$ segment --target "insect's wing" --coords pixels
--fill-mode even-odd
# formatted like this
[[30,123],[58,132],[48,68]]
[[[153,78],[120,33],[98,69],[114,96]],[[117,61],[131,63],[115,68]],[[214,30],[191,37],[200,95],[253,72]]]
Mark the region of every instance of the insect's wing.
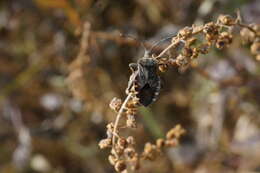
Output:
[[151,104],[154,100],[155,102],[155,95],[156,89],[151,87],[149,87],[151,86],[147,83],[144,87],[140,89],[137,95],[137,98],[138,96],[140,102],[143,106],[147,106]]
[[147,76],[151,78],[146,82],[142,88],[140,88],[137,96],[140,98],[140,103],[145,106],[147,106],[154,102],[158,97],[161,88],[161,84],[160,77],[156,75],[151,76],[153,77]]
[[148,83],[149,78],[148,74],[148,70],[144,67],[142,65],[138,64],[138,72],[137,70],[138,74],[138,77],[137,82],[138,80],[138,85],[141,89],[142,88],[144,87],[146,83]]
[[[139,63],[137,64],[137,68],[132,68],[134,72],[132,74],[130,77],[128,85],[126,92],[128,94],[133,86],[134,85],[136,85],[136,88],[135,88],[138,93],[137,96],[138,97],[140,102],[143,106],[147,106],[149,105],[156,100],[160,90],[161,86],[160,79],[158,75],[156,73],[156,66],[146,65]],[[130,67],[131,68],[132,64]]]

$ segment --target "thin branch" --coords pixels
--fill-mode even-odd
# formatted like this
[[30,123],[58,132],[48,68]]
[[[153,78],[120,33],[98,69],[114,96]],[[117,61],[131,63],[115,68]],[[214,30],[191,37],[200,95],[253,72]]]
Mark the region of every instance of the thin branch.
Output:
[[127,103],[128,103],[128,101],[132,98],[133,94],[131,93],[130,92],[124,101],[116,117],[116,118],[113,129],[112,145],[116,144],[115,143],[115,134],[117,134],[116,132],[118,128],[118,126],[121,116],[122,116]]

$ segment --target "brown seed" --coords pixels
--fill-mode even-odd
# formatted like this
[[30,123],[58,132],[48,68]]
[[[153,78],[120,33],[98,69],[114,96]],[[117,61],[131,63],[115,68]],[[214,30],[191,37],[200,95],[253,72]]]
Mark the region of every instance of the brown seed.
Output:
[[125,138],[119,138],[117,142],[118,146],[124,148],[128,147],[127,146],[127,142]]
[[256,55],[256,60],[259,61],[260,61],[260,54]]
[[195,44],[195,43],[197,40],[197,38],[193,37],[191,38],[190,38],[186,41],[186,45],[189,47],[194,44]]
[[127,158],[132,159],[135,155],[136,152],[135,152],[134,148],[130,147],[129,147],[125,149],[124,152]]
[[218,33],[218,26],[213,23],[214,22],[210,22],[206,24],[205,25],[203,31],[205,34],[213,35],[217,35]]
[[120,160],[121,161],[117,161],[114,167],[116,168],[114,169],[118,172],[121,172],[125,170],[126,169],[126,165],[124,161]]
[[159,65],[159,70],[162,72],[166,72],[168,68],[168,65],[166,64],[163,64]]
[[192,48],[188,47],[184,47],[183,51],[182,52],[183,56],[187,57],[191,57],[193,53],[193,52]]
[[133,136],[129,136],[128,138],[127,136],[127,142],[128,144],[133,146],[134,144],[135,146],[135,140]]
[[175,67],[177,64],[176,65],[176,60],[171,58],[168,60],[168,64]]
[[187,38],[187,37],[191,36],[191,35],[193,31],[194,30],[190,27],[187,27],[183,28],[183,29],[179,31],[178,35],[181,37]]
[[115,165],[115,164],[117,160],[117,159],[114,155],[110,155],[109,154],[108,159],[111,165]]
[[127,127],[132,128],[136,128],[137,126],[136,119],[135,121],[135,116],[131,114],[127,114],[127,118],[126,123]]
[[250,49],[252,54],[255,55],[260,54],[260,40],[259,42],[255,42],[251,45]]
[[124,150],[123,148],[117,145],[113,148],[113,153],[111,154],[115,154],[116,156],[116,154],[120,156],[123,154]]
[[176,135],[176,133],[174,129],[171,129],[171,130],[167,132],[166,137],[167,139],[171,139],[175,137]]
[[216,47],[219,49],[221,49],[230,44],[231,44],[232,40],[232,35],[230,33],[226,32],[222,32],[221,34],[220,32],[220,35],[216,43]]
[[148,160],[155,160],[158,154],[158,151],[156,145],[154,145],[148,142],[149,143],[146,143],[144,148],[143,157]]
[[138,170],[140,167],[140,160],[138,156],[138,154],[135,154],[134,159],[133,157],[132,162],[133,160],[131,168],[133,170]]
[[235,24],[235,19],[233,18],[229,15],[221,15],[218,17],[218,21],[224,25],[226,25],[230,26]]
[[244,43],[253,42],[253,41],[255,37],[254,33],[248,29],[247,28],[243,28],[242,30],[241,28],[240,34]]
[[202,54],[207,54],[209,50],[209,45],[205,44],[201,45],[198,51]]
[[179,143],[178,140],[174,139],[170,139],[172,140],[166,140],[166,146],[171,147],[176,147],[178,144]]
[[179,57],[176,58],[176,64],[179,66],[185,66],[189,63],[188,58],[189,57],[186,57],[181,54],[177,56]]
[[122,100],[115,97],[111,100],[111,101],[109,105],[111,109],[117,112],[118,112],[122,104]]
[[165,141],[164,140],[160,138],[161,139],[157,139],[156,144],[157,147],[160,148],[164,147],[165,143]]
[[112,142],[111,138],[106,138],[108,139],[102,139],[99,143],[99,147],[102,149],[106,148],[111,146]]
[[177,125],[173,128],[168,131],[166,135],[167,140],[168,139],[179,138],[183,133],[184,135],[185,131],[179,124]]

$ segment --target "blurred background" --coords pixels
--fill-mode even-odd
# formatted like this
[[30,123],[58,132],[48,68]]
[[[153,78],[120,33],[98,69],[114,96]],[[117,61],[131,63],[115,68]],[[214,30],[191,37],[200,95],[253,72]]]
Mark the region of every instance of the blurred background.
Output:
[[[106,124],[115,119],[115,113],[109,109],[109,102],[114,97],[124,98],[129,75],[128,63],[135,61],[143,55],[144,50],[138,43],[120,38],[118,32],[130,35],[151,44],[166,36],[172,35],[182,27],[216,20],[218,14],[230,14],[235,16],[235,10],[240,9],[245,23],[260,23],[260,0],[128,0],[0,0],[0,173],[109,173],[115,172],[107,159],[109,150],[99,150],[97,143],[106,136]],[[194,172],[199,173],[232,172],[255,173],[260,172],[260,65],[250,53],[249,45],[241,45],[241,40],[237,34],[231,46],[221,51],[213,49],[210,53],[199,58],[197,69],[189,69],[182,73],[173,68],[162,75],[163,85],[159,99],[147,108],[140,107],[138,119],[138,128],[127,132],[137,139],[137,147],[141,151],[146,141],[154,142],[176,124],[180,123],[187,131],[178,148],[168,149],[156,162],[143,162],[141,172],[146,173]],[[87,28],[87,38],[82,37],[83,25]],[[234,80],[240,82],[229,82]]]

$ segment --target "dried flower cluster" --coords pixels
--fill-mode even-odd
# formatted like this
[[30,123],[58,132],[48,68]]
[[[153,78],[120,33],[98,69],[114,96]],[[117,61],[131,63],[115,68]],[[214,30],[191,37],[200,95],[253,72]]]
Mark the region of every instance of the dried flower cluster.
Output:
[[[114,127],[112,123],[111,123],[107,125],[107,138],[100,141],[99,145],[101,149],[108,148],[108,147],[112,148],[109,156],[108,159],[111,165],[113,165],[116,171],[119,172],[127,172],[127,166],[129,166],[129,169],[134,170],[138,170],[140,167],[140,161],[144,160],[148,160],[152,161],[156,159],[162,152],[163,148],[170,147],[176,147],[179,143],[179,139],[181,135],[185,133],[185,130],[179,125],[177,125],[169,131],[168,131],[166,135],[166,139],[157,139],[155,144],[152,144],[148,142],[145,144],[143,152],[140,154],[138,154],[134,147],[135,147],[136,143],[134,138],[133,136],[129,136],[126,138],[118,136],[117,134],[113,135],[112,136]],[[112,141],[113,136],[114,136],[116,136],[117,140],[114,144]]]
[[[220,15],[217,20],[217,22],[210,22],[202,26],[198,26],[186,27],[182,29],[178,32],[177,36],[172,38],[172,43],[157,56],[153,58],[159,59],[159,69],[161,72],[165,72],[169,66],[177,66],[181,69],[186,69],[191,64],[192,60],[196,58],[201,54],[207,54],[212,46],[218,49],[222,49],[229,46],[232,43],[233,35],[232,31],[235,26],[242,27],[240,34],[245,43],[251,44],[251,53],[256,56],[256,60],[260,60],[260,24],[254,24],[246,25],[241,22],[241,18],[239,12],[237,18],[233,18],[228,15]],[[183,44],[182,48],[177,56],[173,56],[165,57],[164,55],[170,51],[168,50],[174,49],[181,44]]]
[[250,44],[250,48],[251,52],[256,58],[256,60],[260,61],[260,37],[259,39],[260,31],[260,25],[258,24],[250,24],[249,27],[251,28],[244,27],[240,32],[240,34],[244,42]]
[[[164,72],[171,66],[177,67],[182,70],[188,68],[191,64],[192,60],[197,58],[201,54],[207,54],[212,47],[216,47],[218,49],[222,49],[229,46],[232,43],[233,35],[232,31],[235,26],[242,28],[240,34],[244,40],[251,44],[251,53],[255,56],[257,60],[260,60],[260,25],[253,24],[249,25],[246,25],[242,23],[239,11],[236,19],[228,15],[219,15],[217,22],[210,22],[201,26],[196,26],[186,27],[180,30],[176,36],[171,39],[171,44],[167,47],[157,56],[153,55],[152,58],[156,59],[158,63],[157,65],[159,71]],[[135,149],[135,139],[131,136],[127,137],[123,137],[119,135],[120,130],[126,127],[129,128],[136,128],[137,124],[135,118],[137,113],[137,109],[140,105],[137,95],[136,86],[131,87],[124,102],[120,99],[115,98],[111,101],[110,106],[117,114],[115,122],[107,125],[107,138],[100,141],[99,145],[101,149],[106,148],[111,148],[111,152],[108,158],[110,162],[114,167],[117,172],[127,172],[127,166],[133,170],[139,169],[141,160],[154,160],[161,152],[163,147],[174,147],[178,145],[180,136],[186,131],[179,125],[178,125],[169,131],[166,136],[166,139],[157,139],[156,144],[146,143],[142,154],[138,154]],[[124,126],[119,126],[119,122],[122,116],[125,116],[126,121]],[[176,50],[176,48],[181,46],[182,49]],[[173,56],[171,50],[175,52]]]

